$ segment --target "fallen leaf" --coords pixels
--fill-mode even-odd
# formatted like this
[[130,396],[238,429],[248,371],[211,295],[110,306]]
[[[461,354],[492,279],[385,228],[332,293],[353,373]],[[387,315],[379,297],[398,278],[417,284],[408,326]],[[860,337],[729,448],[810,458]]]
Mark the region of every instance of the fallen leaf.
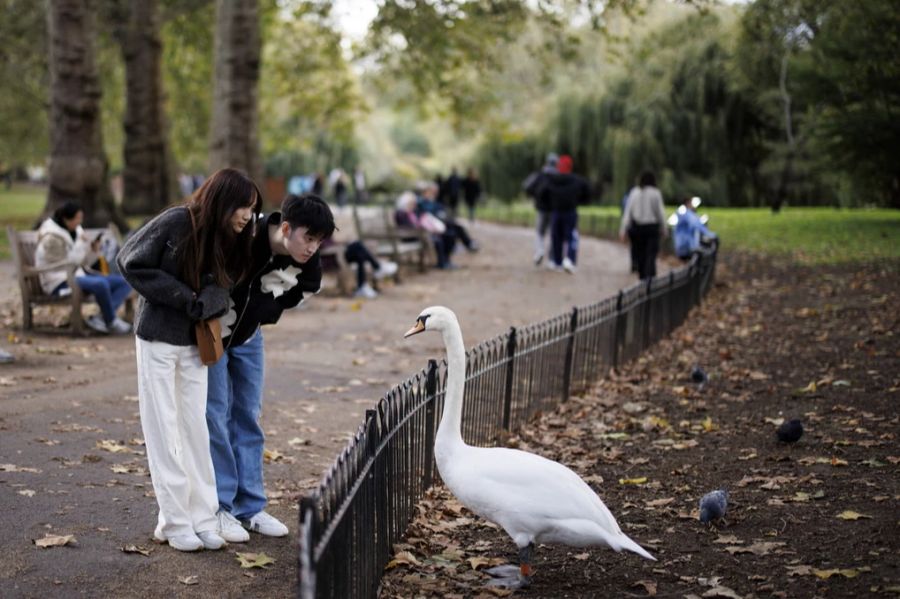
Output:
[[834,576],[842,576],[846,578],[856,578],[859,574],[872,570],[868,567],[865,567],[857,569],[830,569],[826,570],[816,569],[812,569],[812,573],[817,577],[821,579],[828,579]]
[[62,546],[76,543],[74,535],[57,535],[45,534],[44,538],[33,541],[36,546],[43,548]]
[[585,561],[590,558],[590,554],[587,552],[583,552],[585,553],[581,553],[573,555],[573,559],[580,561]]
[[0,464],[0,472],[20,472],[41,473],[41,470],[39,469],[28,467],[19,467],[13,464]]
[[657,592],[657,584],[655,581],[645,580],[640,580],[630,585],[633,587],[641,587],[644,589],[648,596],[656,596]]
[[421,566],[421,562],[409,551],[402,551],[395,554],[395,556],[388,563],[385,567],[385,569],[391,569],[401,565],[408,565]]
[[734,544],[736,545],[744,542],[734,535],[721,535],[712,542],[719,544]]
[[276,563],[275,559],[263,553],[236,553],[236,558],[240,563],[241,568],[263,568],[270,564]]
[[178,577],[179,582],[186,585],[195,585],[199,584],[198,576],[194,575],[188,575],[190,576]]
[[30,489],[23,489],[18,491],[18,494],[28,497],[33,497],[36,493],[34,490]]
[[788,571],[788,576],[799,576],[810,575],[812,574],[812,570],[811,566],[807,565],[800,565],[796,566],[785,566]]
[[120,549],[125,553],[137,553],[145,556],[149,556],[152,551],[145,548],[133,545],[126,545]]
[[733,555],[744,553],[751,553],[755,555],[768,555],[773,550],[786,544],[787,543],[771,541],[773,542],[757,542],[748,546],[729,546],[724,549]]
[[113,440],[101,440],[96,442],[96,447],[103,450],[113,453],[130,453],[132,450],[117,441]]
[[670,504],[675,501],[675,497],[670,497],[666,498],[662,498],[646,502],[645,505],[651,508],[662,507]]
[[743,599],[743,597],[730,588],[722,586],[717,586],[703,593],[702,597],[707,598],[715,598],[738,599]]
[[474,571],[486,567],[491,567],[507,563],[505,559],[494,557],[492,558],[479,556],[469,558],[466,560]]
[[872,519],[872,516],[862,514],[855,511],[850,510],[846,510],[837,515],[837,518],[845,520],[851,520],[853,521],[861,519]]
[[644,484],[648,481],[648,477],[636,477],[638,478],[618,479],[619,484],[624,485],[640,485]]
[[277,461],[283,458],[285,456],[276,450],[264,449],[264,455],[263,453],[264,462],[268,463]]

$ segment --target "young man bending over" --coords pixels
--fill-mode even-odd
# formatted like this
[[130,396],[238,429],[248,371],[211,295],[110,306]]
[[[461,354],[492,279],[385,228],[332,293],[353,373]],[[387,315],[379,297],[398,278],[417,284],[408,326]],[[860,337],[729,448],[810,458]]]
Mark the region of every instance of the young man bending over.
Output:
[[252,250],[252,276],[235,288],[231,295],[230,310],[221,318],[224,356],[208,370],[207,420],[210,436],[210,448],[215,474],[219,505],[217,532],[228,542],[239,543],[249,540],[247,529],[267,536],[280,537],[288,534],[288,527],[263,510],[267,504],[262,473],[264,444],[264,434],[258,421],[261,409],[264,368],[263,338],[260,326],[277,322],[284,310],[297,306],[307,294],[316,293],[320,287],[322,274],[318,250],[322,241],[331,236],[335,229],[333,216],[327,204],[314,194],[290,195],[282,202],[281,211],[264,216],[258,224]]

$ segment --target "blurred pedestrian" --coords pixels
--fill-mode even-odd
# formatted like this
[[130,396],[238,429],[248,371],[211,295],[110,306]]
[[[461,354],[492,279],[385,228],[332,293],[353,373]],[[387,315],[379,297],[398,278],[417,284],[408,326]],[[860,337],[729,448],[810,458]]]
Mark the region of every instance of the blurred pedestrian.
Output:
[[656,262],[661,240],[668,234],[662,196],[656,185],[655,175],[651,172],[646,170],[639,178],[639,185],[632,190],[627,200],[619,231],[620,240],[624,243],[629,230],[631,230],[631,242],[634,246],[639,278],[643,280],[656,275]]
[[466,177],[462,182],[463,198],[467,206],[470,223],[474,223],[476,206],[480,199],[482,191],[480,182],[477,173],[473,168],[469,168]]
[[587,203],[590,197],[590,187],[586,179],[572,173],[573,161],[569,155],[561,155],[558,160],[558,172],[546,176],[547,180],[541,193],[543,201],[552,206],[551,227],[551,259],[547,267],[553,270],[564,270],[569,273],[575,273],[578,252],[577,205]]
[[545,163],[541,169],[530,174],[523,182],[522,187],[525,194],[534,199],[536,214],[535,226],[536,234],[533,259],[536,266],[541,264],[545,256],[545,238],[550,227],[552,208],[543,198],[543,189],[546,183],[548,175],[557,173],[558,155],[554,153],[548,153],[545,159]]

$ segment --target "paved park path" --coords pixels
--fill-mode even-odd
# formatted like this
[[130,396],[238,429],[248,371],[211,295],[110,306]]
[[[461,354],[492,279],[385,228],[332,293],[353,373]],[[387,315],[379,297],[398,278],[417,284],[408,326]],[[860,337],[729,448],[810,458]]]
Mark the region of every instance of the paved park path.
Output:
[[[532,266],[532,232],[524,229],[478,224],[471,230],[482,245],[481,253],[457,255],[458,271],[409,275],[401,286],[387,285],[378,299],[362,302],[323,294],[285,315],[277,327],[266,329],[266,385],[262,422],[273,461],[265,466],[266,480],[272,502],[269,511],[288,523],[292,536],[284,541],[253,536],[248,544],[200,554],[184,554],[150,542],[157,511],[141,442],[132,336],[73,338],[63,335],[22,333],[12,263],[0,261],[0,319],[6,339],[0,345],[16,354],[16,363],[0,367],[0,531],[0,595],[4,597],[175,597],[281,597],[293,595],[295,585],[297,498],[312,488],[360,423],[364,414],[390,387],[423,368],[429,358],[443,355],[439,337],[408,344],[401,337],[424,307],[444,303],[459,314],[467,347],[519,325],[554,316],[574,306],[596,301],[631,283],[625,246],[583,238],[579,271],[573,276]],[[234,551],[264,552],[278,561],[267,569],[241,570]],[[32,543],[46,534],[75,536],[75,545],[42,549]],[[130,545],[150,550],[149,556],[122,551]]]

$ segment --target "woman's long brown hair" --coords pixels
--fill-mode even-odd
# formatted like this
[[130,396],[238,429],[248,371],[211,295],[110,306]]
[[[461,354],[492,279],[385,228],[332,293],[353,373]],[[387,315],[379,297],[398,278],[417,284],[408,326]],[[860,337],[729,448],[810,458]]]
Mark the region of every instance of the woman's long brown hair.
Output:
[[253,206],[257,218],[261,210],[262,196],[257,186],[247,175],[235,169],[225,168],[212,174],[185,204],[191,215],[191,228],[188,234],[179,244],[179,268],[182,280],[198,291],[208,282],[202,279],[209,275],[214,283],[227,289],[244,279],[248,274],[251,267],[251,248],[254,232],[254,223],[249,223],[240,234],[235,234],[230,220],[237,209]]

